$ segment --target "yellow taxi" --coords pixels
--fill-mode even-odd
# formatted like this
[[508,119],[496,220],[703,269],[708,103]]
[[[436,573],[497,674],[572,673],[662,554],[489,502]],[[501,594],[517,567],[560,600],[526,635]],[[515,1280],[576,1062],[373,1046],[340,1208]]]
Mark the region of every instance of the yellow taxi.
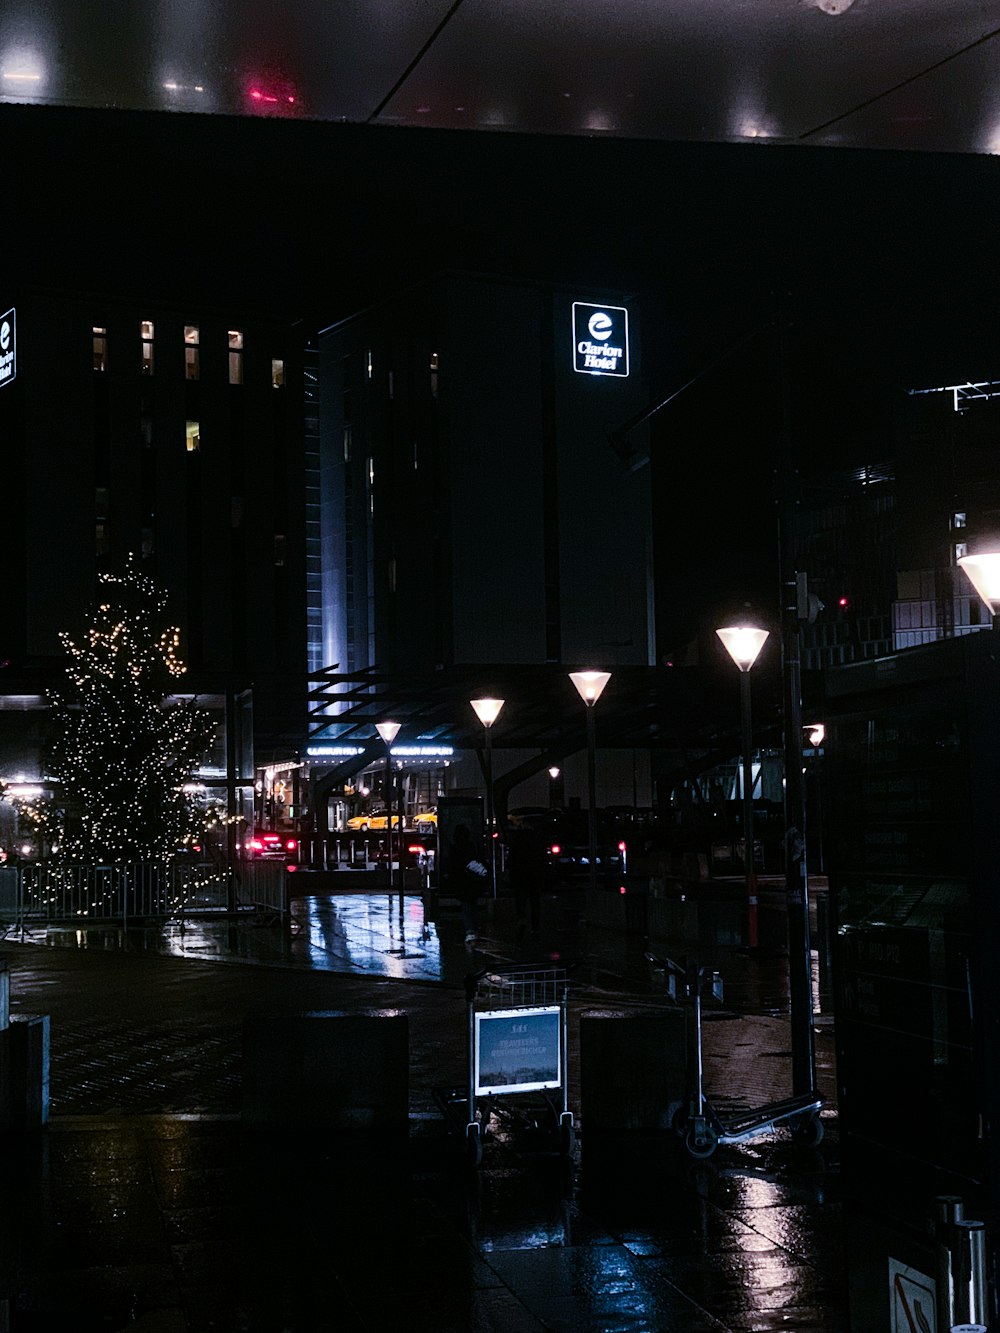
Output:
[[[389,827],[389,817],[387,812],[379,812],[355,816],[347,820],[346,829],[358,831],[372,830],[376,831],[385,830]],[[400,828],[400,818],[399,814],[392,814],[392,829]]]
[[437,811],[432,810],[420,812],[413,817],[413,825],[416,830],[433,831],[437,829],[438,823]]

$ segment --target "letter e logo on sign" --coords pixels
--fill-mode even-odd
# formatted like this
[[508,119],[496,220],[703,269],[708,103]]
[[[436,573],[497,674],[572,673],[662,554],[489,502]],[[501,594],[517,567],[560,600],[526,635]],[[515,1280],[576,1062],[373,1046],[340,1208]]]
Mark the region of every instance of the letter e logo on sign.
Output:
[[624,377],[629,376],[628,313],[626,308],[614,306],[574,302],[572,306],[573,340],[573,363],[575,371],[582,374]]
[[0,316],[0,388],[14,381],[16,374],[16,311],[12,308]]

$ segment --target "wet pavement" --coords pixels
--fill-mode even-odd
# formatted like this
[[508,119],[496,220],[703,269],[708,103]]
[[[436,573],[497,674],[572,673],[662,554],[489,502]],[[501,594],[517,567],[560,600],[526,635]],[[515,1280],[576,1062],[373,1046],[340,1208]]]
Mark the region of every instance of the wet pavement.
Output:
[[[295,900],[292,927],[210,923],[165,932],[53,931],[0,942],[11,971],[11,1013],[51,1015],[51,1117],[48,1129],[4,1141],[0,1282],[10,1330],[160,1330],[164,1333],[318,1333],[365,1330],[627,1333],[846,1329],[832,1039],[821,987],[817,986],[817,1069],[827,1133],[819,1148],[803,1148],[779,1132],[692,1162],[670,1132],[588,1136],[578,1068],[580,1016],[588,1012],[657,1013],[665,1008],[659,980],[643,958],[646,942],[587,924],[583,895],[573,889],[546,898],[541,936],[516,947],[508,900],[486,905],[476,950],[465,949],[458,913],[410,894],[318,893]],[[463,1083],[467,1067],[466,973],[519,960],[576,960],[569,1015],[569,1100],[579,1131],[572,1157],[560,1159],[545,1136],[492,1120],[481,1167],[470,1169],[435,1100],[434,1090]],[[243,1021],[252,1012],[361,1011],[405,1012],[409,1026],[409,1133],[403,1140],[331,1133],[316,1126],[245,1127],[241,1119]],[[724,1007],[705,1024],[706,1086],[725,1110],[772,1101],[789,1092],[786,960],[719,944],[709,924],[723,909],[706,909],[702,947],[728,981]],[[657,952],[691,943],[664,939]]]

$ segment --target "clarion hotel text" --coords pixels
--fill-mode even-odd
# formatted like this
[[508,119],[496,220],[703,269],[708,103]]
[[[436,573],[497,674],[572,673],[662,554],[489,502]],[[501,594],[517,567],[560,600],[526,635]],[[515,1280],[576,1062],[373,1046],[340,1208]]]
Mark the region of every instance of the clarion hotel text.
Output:
[[615,370],[623,354],[623,349],[611,346],[607,344],[597,345],[585,340],[578,343],[577,350],[580,355],[584,356],[584,365],[586,369],[603,370]]

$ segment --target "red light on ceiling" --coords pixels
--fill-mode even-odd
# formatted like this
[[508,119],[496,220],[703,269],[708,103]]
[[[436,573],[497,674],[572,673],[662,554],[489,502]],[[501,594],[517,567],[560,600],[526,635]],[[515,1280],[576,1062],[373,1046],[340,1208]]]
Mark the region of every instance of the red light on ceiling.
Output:
[[626,895],[627,890],[625,885],[621,885],[619,889],[619,894],[622,896]]
[[550,847],[551,854],[555,855],[559,855],[561,851],[560,845],[555,844]]
[[624,853],[626,850],[626,845],[625,841],[620,841],[618,844],[618,851]]
[[838,606],[842,608],[847,608],[849,605],[849,598],[846,596],[842,596],[838,598]]

